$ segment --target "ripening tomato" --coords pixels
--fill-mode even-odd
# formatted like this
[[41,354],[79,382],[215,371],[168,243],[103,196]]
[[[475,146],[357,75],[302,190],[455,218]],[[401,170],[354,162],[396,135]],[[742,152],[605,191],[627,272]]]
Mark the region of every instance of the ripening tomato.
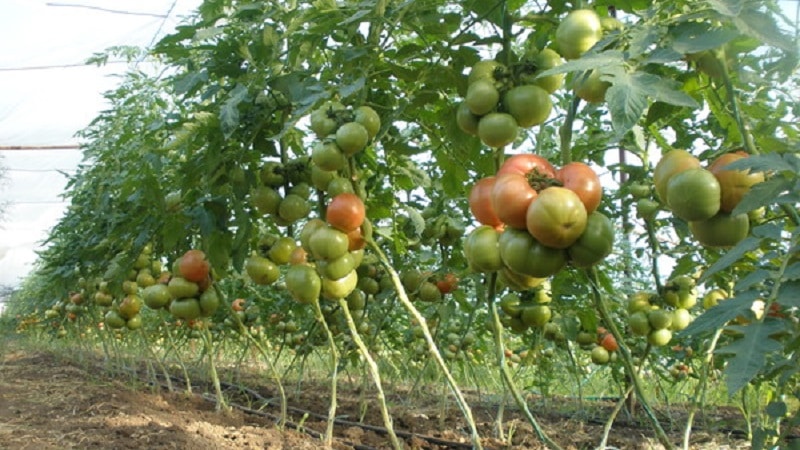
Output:
[[653,175],[654,183],[657,196],[663,203],[667,204],[667,188],[669,180],[676,174],[689,169],[700,167],[700,161],[688,152],[684,150],[671,150],[662,156],[661,160],[656,164]]
[[469,206],[473,215],[481,224],[491,226],[498,229],[503,226],[503,222],[498,218],[492,203],[492,191],[495,185],[496,177],[490,176],[477,181],[470,191],[469,198]]
[[602,188],[599,177],[593,169],[585,163],[579,162],[571,162],[557,170],[555,177],[566,188],[576,193],[583,203],[587,213],[590,214],[596,210],[599,205],[602,198]]
[[199,282],[207,279],[209,275],[210,265],[206,258],[205,253],[200,250],[188,250],[180,259],[178,265],[181,276],[187,280],[195,282]]
[[527,221],[526,217],[528,209],[531,203],[537,196],[537,192],[530,184],[526,176],[518,173],[506,173],[496,178],[492,192],[492,206],[500,221],[511,227],[519,229],[525,229]]
[[537,241],[546,246],[559,249],[565,249],[574,243],[583,233],[586,227],[587,219],[586,209],[576,193],[564,187],[552,187],[541,191],[538,195],[530,204],[526,214],[526,223],[528,231]]
[[458,283],[458,279],[455,274],[451,273],[446,273],[441,279],[436,282],[436,286],[442,294],[452,293],[457,287]]
[[569,13],[562,21],[557,28],[556,33],[556,43],[560,54],[567,59],[574,59],[578,58],[596,44],[602,36],[602,26],[599,15],[593,10],[589,9],[579,9]]
[[326,221],[335,228],[346,233],[352,232],[361,226],[365,218],[365,206],[362,200],[356,194],[350,193],[341,193],[333,198],[326,208]]
[[548,160],[538,155],[526,153],[514,155],[506,159],[495,175],[498,177],[507,173],[515,173],[523,175],[539,175],[544,178],[555,178],[556,174],[556,170]]
[[619,347],[615,337],[609,333],[605,333],[600,339],[599,344],[605,349],[610,352],[616,351]]
[[721,199],[720,210],[724,212],[731,212],[741,200],[749,191],[753,185],[764,181],[764,174],[760,172],[753,173],[742,170],[726,170],[725,167],[732,162],[742,159],[748,156],[745,152],[735,152],[722,155],[712,162],[709,167],[709,171],[714,174],[720,185],[721,193]]

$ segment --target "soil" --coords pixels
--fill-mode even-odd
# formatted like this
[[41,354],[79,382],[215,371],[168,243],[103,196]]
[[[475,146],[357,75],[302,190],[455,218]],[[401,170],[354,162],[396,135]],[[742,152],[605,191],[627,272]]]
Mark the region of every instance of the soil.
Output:
[[[299,394],[291,393],[289,419],[294,424],[302,423],[301,430],[276,427],[275,416],[266,417],[234,409],[229,412],[216,412],[214,403],[200,395],[174,392],[127,377],[112,377],[93,364],[81,363],[40,350],[31,350],[13,344],[0,351],[0,449],[325,449],[322,439],[307,432],[325,432],[325,421],[321,419],[327,412],[329,405],[326,384],[305,385]],[[396,430],[419,434],[404,439],[405,448],[418,449],[470,448],[470,440],[459,410],[451,404],[443,411],[441,399],[438,395],[408,402],[401,391],[388,394]],[[550,437],[564,449],[594,449],[602,439],[604,421],[614,404],[598,402],[589,407],[591,414],[567,414],[572,405],[556,405],[551,398],[548,409],[535,408],[533,412]],[[391,448],[388,438],[380,432],[382,424],[378,407],[370,403],[364,421],[375,427],[365,430],[358,423],[364,395],[343,381],[338,392],[337,418],[342,419],[335,428],[334,449]],[[473,398],[473,413],[486,449],[545,449],[526,421],[510,406],[505,408],[503,419],[506,441],[495,438],[498,407]],[[662,449],[642,416],[639,422],[621,413],[609,437],[606,449]],[[698,429],[692,433],[692,449],[734,449],[751,447],[741,434],[721,429]],[[726,424],[737,420],[733,411],[718,410],[715,417],[705,417],[705,423]],[[669,434],[675,444],[682,440],[680,411],[670,411],[677,428]],[[247,387],[267,398],[276,394],[267,387],[248,383]],[[228,392],[232,402],[247,405],[241,393]],[[261,413],[278,414],[278,406],[266,406]],[[249,406],[258,410],[262,405],[254,405],[251,396]],[[436,437],[439,441],[432,442],[424,437]],[[531,406],[535,406],[538,400],[531,398]]]

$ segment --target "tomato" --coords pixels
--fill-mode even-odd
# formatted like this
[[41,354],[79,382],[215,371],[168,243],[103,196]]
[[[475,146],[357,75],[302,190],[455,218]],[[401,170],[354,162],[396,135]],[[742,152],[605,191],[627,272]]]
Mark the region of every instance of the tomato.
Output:
[[138,284],[134,281],[128,280],[124,280],[122,286],[123,292],[130,295],[135,294],[138,292]]
[[271,246],[268,252],[269,259],[270,259],[276,264],[281,265],[286,264],[290,261],[291,253],[297,246],[297,245],[294,239],[288,236],[282,236]]
[[361,124],[368,132],[369,139],[374,139],[380,129],[381,123],[380,117],[374,109],[368,106],[365,105],[357,107],[354,112],[355,122]]
[[198,301],[201,311],[201,317],[211,317],[218,308],[220,304],[220,300],[215,290],[213,289],[209,289],[203,292]]
[[324,277],[321,278],[322,292],[324,296],[330,299],[336,299],[345,298],[353,292],[357,285],[358,279],[356,271],[352,269],[348,274],[341,278],[337,279],[331,279]]
[[450,293],[457,289],[458,283],[458,278],[452,273],[446,273],[441,279],[436,282],[436,286],[442,294]]
[[126,319],[120,316],[118,312],[113,310],[109,310],[104,317],[105,324],[107,324],[109,328],[118,329],[122,328],[126,326]]
[[636,212],[638,217],[646,221],[654,219],[659,210],[659,203],[655,201],[648,198],[639,198],[636,203]]
[[542,327],[552,319],[552,312],[550,307],[546,305],[526,305],[521,308],[520,318],[525,325],[529,327]]
[[688,169],[700,167],[700,161],[688,152],[684,150],[671,150],[662,156],[662,157],[656,165],[654,170],[653,177],[657,196],[663,203],[667,204],[667,188],[669,180],[676,174]]
[[137,285],[143,288],[154,285],[156,281],[149,269],[141,269],[138,274],[136,280]]
[[280,275],[280,271],[278,267],[274,262],[267,258],[266,258],[253,254],[248,257],[244,264],[245,270],[252,281],[259,285],[269,285],[277,281]]
[[494,60],[480,60],[472,67],[468,77],[468,82],[470,85],[480,80],[488,80],[494,82],[495,78],[495,73],[498,71],[503,71],[506,69],[504,65]]
[[134,315],[134,316],[127,320],[125,325],[127,329],[131,331],[140,329],[143,325],[143,321],[141,315],[139,314]]
[[590,354],[591,359],[593,363],[601,365],[610,362],[610,355],[609,351],[604,348],[604,347],[600,345],[595,345]]
[[201,316],[202,312],[199,302],[196,298],[185,298],[183,299],[177,299],[172,301],[169,307],[170,313],[175,317],[180,319],[189,320],[197,319]]
[[165,206],[167,211],[171,212],[175,212],[179,210],[181,205],[182,197],[181,193],[178,191],[173,191],[166,194],[164,198]]
[[668,329],[671,325],[672,321],[672,317],[671,313],[663,309],[651,309],[647,314],[648,321],[651,327],[655,330]]
[[571,264],[576,267],[589,267],[601,261],[610,254],[613,248],[614,240],[614,226],[610,219],[604,215],[598,212],[594,212],[587,217],[586,226],[585,230],[579,237],[567,250]]
[[600,103],[604,101],[606,92],[612,84],[602,79],[602,73],[595,69],[588,72],[579,73],[574,80],[573,86],[576,96],[590,103]]
[[326,190],[328,185],[331,180],[337,176],[336,171],[332,171],[324,170],[312,162],[310,165],[310,177],[311,183],[316,189],[321,190]]
[[145,288],[142,293],[142,295],[144,302],[149,308],[156,309],[162,308],[168,305],[172,298],[169,288],[163,284],[155,284]]
[[710,247],[718,247],[722,248],[734,246],[748,235],[749,231],[749,217],[745,214],[741,214],[734,216],[721,212],[711,218],[706,220],[689,222],[689,228],[692,234],[702,245]]
[[330,260],[335,259],[347,253],[349,245],[349,240],[346,234],[336,229],[326,225],[315,231],[309,240],[310,252],[317,259],[326,259]]
[[462,131],[473,136],[478,136],[478,126],[480,117],[472,113],[466,103],[462,101],[457,108],[456,113],[456,118],[457,124]]
[[507,91],[503,99],[504,105],[506,109],[513,117],[519,126],[527,128],[543,123],[549,117],[552,110],[552,104],[549,93],[544,89],[535,85],[522,85],[513,88]]
[[638,311],[631,314],[628,319],[628,324],[632,333],[639,336],[647,336],[652,330],[647,315],[644,311]]
[[344,105],[338,102],[331,101],[325,103],[319,108],[312,112],[310,116],[310,128],[315,133],[318,138],[323,138],[334,132],[337,126],[336,120],[330,116],[329,112],[341,111],[345,109]]
[[231,306],[232,310],[237,312],[241,312],[245,310],[245,299],[241,298],[237,298],[232,302]]
[[723,154],[712,162],[709,167],[709,171],[714,174],[720,185],[721,193],[721,199],[720,210],[724,212],[731,212],[741,200],[750,190],[753,185],[764,181],[764,174],[760,172],[752,173],[741,170],[726,170],[725,167],[732,162],[745,158],[748,154],[741,152]]
[[319,297],[321,290],[321,280],[313,267],[305,264],[291,265],[285,275],[285,281],[287,289],[295,300],[304,304],[309,304],[315,302]]
[[672,337],[672,333],[669,329],[663,328],[665,329],[656,329],[652,331],[648,334],[647,339],[648,343],[656,347],[665,346],[669,343]]
[[143,300],[137,295],[126,295],[120,303],[118,310],[120,316],[126,319],[129,319],[139,313],[141,309],[143,304]]
[[196,296],[199,293],[200,289],[198,284],[177,276],[171,278],[167,286],[168,286],[169,291],[173,298],[188,298]]
[[492,206],[500,221],[511,227],[519,229],[525,229],[527,225],[527,212],[530,205],[537,196],[537,192],[530,184],[527,177],[524,175],[513,173],[508,173],[497,176],[491,194]]
[[[535,68],[534,77],[540,73],[559,66],[563,63],[562,57],[556,51],[546,48],[538,52],[532,57],[531,61]],[[563,85],[565,74],[562,73],[543,77],[537,77],[532,80],[532,84],[540,87],[550,94],[554,93],[557,90]]]
[[360,250],[365,248],[367,243],[362,231],[361,228],[356,228],[356,229],[348,233],[347,234],[349,244],[347,250],[352,251]]
[[346,156],[336,143],[328,141],[324,141],[315,143],[312,151],[311,160],[321,169],[327,171],[338,171],[345,167],[347,163]]
[[475,271],[484,273],[493,272],[501,269],[503,265],[501,260],[498,241],[499,237],[499,233],[492,227],[485,225],[476,228],[468,235],[464,242],[464,251],[470,268]]
[[277,214],[278,208],[282,198],[276,190],[272,188],[264,186],[259,186],[253,190],[250,196],[250,203],[260,214]]
[[264,164],[259,173],[259,178],[263,185],[273,187],[279,187],[283,185],[285,181],[285,177],[282,173],[282,167],[281,163],[274,161],[269,161]]
[[509,114],[505,113],[492,112],[485,115],[479,120],[478,129],[478,136],[485,145],[497,148],[503,147],[511,143],[516,139],[518,132],[518,125],[514,117]]
[[206,255],[201,250],[189,250],[179,259],[179,270],[182,277],[190,281],[197,282],[207,279],[209,275],[210,265],[206,259]]
[[501,235],[498,241],[502,261],[508,268],[517,273],[539,278],[547,277],[556,274],[566,263],[566,253],[562,250],[545,246],[540,243],[526,231],[514,229],[506,229]]
[[365,218],[365,206],[361,199],[355,194],[351,193],[341,193],[333,198],[328,205],[326,211],[326,221],[335,228],[345,233],[349,233],[359,228],[362,224]]
[[352,253],[348,252],[343,255],[333,260],[323,260],[317,261],[316,267],[319,274],[324,277],[332,279],[338,279],[345,276],[357,267],[357,262]]
[[719,212],[720,206],[720,185],[715,176],[708,170],[701,168],[693,168],[681,172],[671,177],[668,183],[666,195],[667,204],[675,216],[687,221],[697,221],[709,219]]
[[555,178],[566,188],[576,193],[585,207],[587,214],[593,213],[599,205],[602,198],[602,188],[599,177],[593,169],[585,163],[579,162],[570,162],[556,171]]
[[483,116],[495,109],[500,98],[500,94],[494,83],[491,79],[482,79],[474,82],[469,85],[464,101],[470,112],[477,116]]
[[602,36],[602,26],[599,15],[594,11],[589,9],[580,9],[571,12],[564,18],[557,28],[556,33],[556,44],[559,52],[565,59],[576,59],[591,48],[599,41]]
[[519,291],[526,291],[540,286],[547,278],[533,277],[515,272],[504,266],[498,273],[498,281],[504,286],[512,290]]
[[298,195],[289,193],[291,194],[286,195],[280,203],[278,211],[278,216],[282,219],[289,223],[292,223],[307,216],[310,212],[311,208],[308,201]]
[[336,132],[336,137],[335,141],[337,145],[345,155],[349,156],[361,151],[365,148],[369,140],[369,133],[363,125],[357,122],[349,122],[342,125]]
[[672,311],[672,322],[670,326],[670,330],[677,331],[683,330],[689,326],[693,319],[690,312],[684,308],[678,308]]
[[482,224],[491,226],[498,229],[502,227],[503,223],[497,216],[492,203],[492,193],[496,179],[493,175],[479,180],[475,184],[472,188],[469,195],[469,204],[470,210],[475,218]]
[[604,349],[610,352],[616,351],[619,347],[616,339],[611,333],[606,333],[601,336],[599,343]]
[[705,294],[702,302],[704,309],[709,309],[717,306],[720,301],[724,300],[728,297],[728,293],[723,289],[716,288],[710,291]]
[[586,228],[587,220],[587,215],[585,207],[576,193],[564,187],[553,187],[542,190],[530,204],[526,213],[526,222],[528,231],[537,241],[546,246],[558,249],[565,249],[574,243],[583,233]]
[[97,306],[111,306],[113,303],[113,296],[109,293],[97,291],[94,296],[94,301]]
[[426,302],[439,302],[442,298],[442,294],[434,283],[427,281],[423,281],[420,285],[417,291],[417,295],[420,300]]
[[537,155],[526,153],[524,154],[517,154],[507,158],[499,169],[496,174],[497,177],[507,173],[515,173],[526,176],[531,175],[536,175],[545,178],[555,178],[556,174],[556,170],[547,159]]
[[319,229],[327,226],[325,222],[318,218],[315,218],[308,221],[302,228],[300,233],[300,237],[301,247],[308,252],[310,252],[310,239],[313,234]]

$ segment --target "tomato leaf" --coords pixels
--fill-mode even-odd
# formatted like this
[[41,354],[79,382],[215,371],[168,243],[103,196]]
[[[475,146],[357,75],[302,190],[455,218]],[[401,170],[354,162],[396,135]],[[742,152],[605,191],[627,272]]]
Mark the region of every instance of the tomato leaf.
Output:
[[728,29],[712,29],[709,24],[698,22],[685,22],[678,25],[671,30],[672,42],[671,47],[673,50],[682,54],[691,54],[720,47],[738,36],[736,31]]
[[226,138],[230,137],[238,126],[239,125],[240,117],[238,105],[248,97],[247,87],[241,84],[237,84],[229,93],[226,101],[221,105],[219,114],[220,124],[223,134]]
[[727,252],[710,267],[705,271],[698,281],[699,284],[707,280],[713,275],[721,271],[726,269],[736,262],[747,253],[759,247],[761,241],[759,238],[748,236]]
[[751,187],[750,191],[744,196],[740,202],[731,213],[732,215],[743,214],[774,203],[785,193],[791,193],[796,183],[792,180],[787,179],[783,177],[774,177]]
[[714,332],[722,327],[727,323],[749,310],[755,300],[760,297],[760,293],[756,291],[746,291],[733,298],[722,301],[715,306],[707,310],[696,318],[687,328],[677,334],[682,337],[694,337],[711,332]]
[[584,71],[599,68],[603,68],[605,73],[610,73],[613,71],[622,71],[624,60],[622,52],[617,50],[603,51],[605,52],[587,54],[578,59],[565,62],[564,64],[558,66],[544,71],[538,74],[537,79],[551,75],[579,71]]
[[731,326],[731,330],[744,332],[743,337],[734,341],[728,345],[717,350],[716,354],[733,355],[725,369],[726,381],[729,397],[731,397],[746,385],[765,368],[768,354],[782,350],[783,344],[769,337],[783,327],[780,321],[771,320],[767,321],[756,321],[746,326]]
[[761,42],[771,45],[787,52],[796,53],[795,45],[792,39],[779,32],[780,28],[773,18],[768,15],[756,10],[751,9],[744,12],[731,20],[741,33],[757,39]]

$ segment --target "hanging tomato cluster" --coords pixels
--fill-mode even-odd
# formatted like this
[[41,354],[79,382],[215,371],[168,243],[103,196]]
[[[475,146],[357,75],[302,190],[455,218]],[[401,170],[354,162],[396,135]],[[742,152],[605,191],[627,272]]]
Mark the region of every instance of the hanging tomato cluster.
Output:
[[465,251],[471,267],[478,272],[501,271],[502,279],[509,282],[510,287],[523,287],[536,284],[519,277],[545,278],[555,274],[568,263],[578,267],[589,267],[603,260],[612,250],[614,235],[613,225],[607,217],[596,211],[602,196],[602,188],[597,174],[586,163],[574,162],[557,169],[544,158],[533,154],[520,154],[508,158],[495,175],[479,180],[470,192],[469,203],[473,215],[483,225],[472,232],[465,241]]
[[691,233],[701,244],[711,247],[731,247],[746,237],[749,231],[749,219],[747,214],[732,215],[731,213],[754,184],[764,181],[764,174],[737,170],[728,170],[725,166],[748,156],[744,152],[738,152],[723,154],[711,163],[707,169],[702,167],[700,160],[685,150],[672,150],[664,155],[654,169],[654,183],[657,196],[672,212],[675,216],[688,222]]
[[548,118],[552,110],[550,95],[562,85],[564,76],[560,74],[536,78],[541,72],[560,65],[563,61],[560,55],[551,49],[540,49],[532,48],[522,60],[510,67],[494,60],[481,60],[473,66],[468,77],[469,84],[464,101],[457,108],[457,123],[465,133],[477,136],[489,147],[502,147],[511,143],[516,139],[519,127],[529,128],[542,123]]

